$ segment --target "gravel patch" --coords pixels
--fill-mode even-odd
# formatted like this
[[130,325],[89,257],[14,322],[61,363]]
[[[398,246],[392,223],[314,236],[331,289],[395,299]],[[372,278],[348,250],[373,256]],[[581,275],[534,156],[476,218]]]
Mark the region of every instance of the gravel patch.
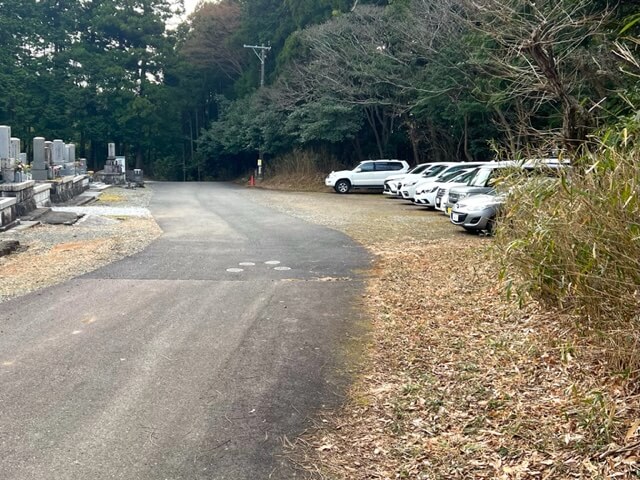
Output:
[[7,300],[50,286],[89,272],[142,250],[162,233],[159,227],[146,208],[153,193],[150,187],[142,189],[109,188],[103,191],[99,201],[90,206],[76,207],[54,207],[58,211],[69,211],[86,215],[73,225],[38,225],[23,230],[13,229],[0,234],[0,240],[16,240],[20,242],[20,248],[18,252],[0,258],[0,303]]

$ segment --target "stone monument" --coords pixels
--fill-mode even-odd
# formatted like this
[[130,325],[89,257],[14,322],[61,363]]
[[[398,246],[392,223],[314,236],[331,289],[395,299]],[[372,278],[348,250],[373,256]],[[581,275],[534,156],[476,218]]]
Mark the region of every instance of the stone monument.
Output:
[[105,164],[104,169],[94,175],[94,178],[98,181],[114,185],[122,185],[126,184],[126,173],[123,165],[125,164],[124,157],[116,157],[115,143],[108,143],[108,155]]
[[53,165],[63,165],[65,162],[65,145],[64,141],[59,139],[53,140],[52,157],[52,161]]
[[6,182],[14,182],[14,164],[15,160],[10,157],[11,143],[11,128],[8,126],[0,126],[0,173],[5,183]]
[[32,179],[40,181],[45,181],[49,179],[49,169],[46,160],[46,155],[45,138],[41,137],[35,137],[33,140],[33,159],[31,171],[32,173]]
[[11,158],[19,161],[20,157],[19,156],[21,152],[21,141],[19,138],[11,137],[10,144],[10,153],[9,158]]

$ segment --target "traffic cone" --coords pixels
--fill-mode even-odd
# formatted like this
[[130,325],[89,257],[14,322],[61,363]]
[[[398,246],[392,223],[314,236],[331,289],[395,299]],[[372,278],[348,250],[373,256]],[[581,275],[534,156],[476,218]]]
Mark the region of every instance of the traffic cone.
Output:
[[255,180],[253,175],[251,175],[249,181],[249,186],[255,186]]

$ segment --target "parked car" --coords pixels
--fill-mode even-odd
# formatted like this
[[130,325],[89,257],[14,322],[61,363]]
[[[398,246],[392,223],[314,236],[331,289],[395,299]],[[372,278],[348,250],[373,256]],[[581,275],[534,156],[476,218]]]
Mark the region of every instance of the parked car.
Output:
[[384,181],[392,172],[405,173],[409,170],[409,166],[406,161],[398,160],[368,160],[359,163],[353,170],[333,171],[325,178],[325,185],[334,188],[336,192],[344,194],[349,192],[353,189],[382,189],[384,185]]
[[433,184],[427,184],[417,187],[414,200],[414,204],[432,209],[436,208],[436,199],[438,191],[442,188],[450,188],[453,186],[462,186],[467,185],[479,168],[471,168],[458,171],[449,172],[439,176]]
[[451,212],[450,219],[453,224],[460,226],[469,231],[486,231],[490,233],[494,230],[495,221],[500,209],[505,201],[505,195],[492,194],[481,194],[473,195],[455,204]]
[[394,174],[387,177],[384,181],[383,194],[391,196],[401,196],[399,189],[403,181],[408,177],[414,175],[419,176],[427,170],[432,168],[433,164],[429,163],[423,163],[414,167],[407,172],[402,174]]
[[469,163],[451,162],[446,162],[439,165],[445,166],[437,172],[437,175],[431,175],[427,177],[424,176],[415,180],[403,182],[401,190],[402,196],[405,200],[413,201],[415,197],[416,188],[427,186],[425,185],[431,185],[435,182],[437,177],[452,172],[456,172],[485,164],[478,162]]
[[449,216],[454,205],[460,201],[468,197],[473,195],[489,193],[494,189],[494,185],[498,174],[501,169],[518,167],[518,163],[514,161],[502,161],[489,163],[482,166],[468,185],[464,186],[453,187],[449,191],[449,195],[445,212]]
[[[517,165],[521,180],[515,183],[509,182],[509,188],[503,189],[501,193],[497,193],[493,187],[488,193],[472,194],[460,200],[452,207],[450,215],[451,222],[464,228],[469,231],[486,231],[491,233],[494,228],[496,219],[499,214],[509,195],[521,187],[538,189],[557,188],[560,175],[570,167],[567,163],[551,162],[540,163],[536,160]],[[491,176],[495,176],[500,170],[495,168]]]

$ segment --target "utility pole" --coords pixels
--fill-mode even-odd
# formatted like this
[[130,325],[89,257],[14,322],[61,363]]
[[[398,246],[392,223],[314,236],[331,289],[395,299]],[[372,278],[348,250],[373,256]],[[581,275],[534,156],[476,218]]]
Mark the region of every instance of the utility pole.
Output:
[[[260,46],[252,45],[246,45],[245,43],[244,48],[248,48],[252,49],[260,61],[261,67],[260,88],[264,87],[265,73],[265,64],[266,60],[267,52],[271,50],[271,46],[266,46],[262,43]],[[262,151],[261,146],[258,153],[258,159],[257,163],[258,171],[258,178],[262,178],[262,170],[263,164],[262,155]]]

